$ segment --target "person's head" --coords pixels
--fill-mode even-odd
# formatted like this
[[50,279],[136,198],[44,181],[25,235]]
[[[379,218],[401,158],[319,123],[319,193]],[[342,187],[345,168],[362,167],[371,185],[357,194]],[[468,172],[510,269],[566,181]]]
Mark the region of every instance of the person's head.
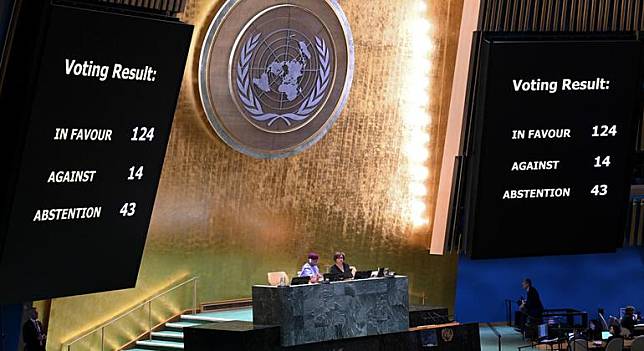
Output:
[[524,280],[523,278],[522,285],[523,289],[527,290],[532,287],[532,283],[531,279],[527,278],[525,278]]
[[334,260],[336,264],[341,265],[344,263],[345,256],[344,252],[336,252],[334,255]]
[[611,324],[609,328],[609,331],[611,335],[613,335],[617,336],[621,334],[621,326],[618,324]]
[[308,260],[309,264],[313,265],[317,265],[319,259],[319,255],[318,254],[314,252],[310,252],[308,255]]
[[625,316],[633,316],[635,311],[635,308],[632,306],[627,306],[625,309]]
[[28,309],[28,315],[30,319],[38,320],[38,313],[36,309],[32,307]]

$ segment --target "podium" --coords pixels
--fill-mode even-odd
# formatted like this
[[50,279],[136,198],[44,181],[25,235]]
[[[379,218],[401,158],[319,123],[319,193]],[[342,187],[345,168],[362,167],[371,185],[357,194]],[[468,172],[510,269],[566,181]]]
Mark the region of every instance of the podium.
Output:
[[253,309],[253,323],[259,325],[279,325],[281,346],[290,346],[334,340],[394,333],[407,331],[409,327],[409,312],[408,279],[403,275],[394,277],[374,278],[317,284],[280,287],[257,285],[252,287]]

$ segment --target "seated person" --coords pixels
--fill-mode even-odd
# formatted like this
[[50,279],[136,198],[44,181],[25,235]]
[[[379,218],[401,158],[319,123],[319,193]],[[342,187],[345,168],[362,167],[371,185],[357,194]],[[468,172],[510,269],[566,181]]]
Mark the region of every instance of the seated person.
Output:
[[344,252],[336,252],[334,255],[335,264],[331,266],[328,273],[334,274],[338,274],[342,275],[345,279],[353,277],[350,267],[347,263],[344,262],[345,256]]
[[606,341],[607,343],[616,338],[623,338],[622,334],[621,336],[622,331],[620,325],[618,324],[611,324],[609,327],[609,331],[611,335]]
[[306,277],[306,276],[310,277],[310,283],[317,283],[321,279],[323,279],[323,275],[320,273],[318,265],[319,255],[316,253],[312,252],[308,254],[308,258],[307,262],[303,265],[299,276],[302,277]]
[[625,313],[621,321],[621,327],[628,330],[630,335],[634,334],[635,324],[637,324],[636,319],[634,315],[635,309],[633,306],[629,306],[625,308]]

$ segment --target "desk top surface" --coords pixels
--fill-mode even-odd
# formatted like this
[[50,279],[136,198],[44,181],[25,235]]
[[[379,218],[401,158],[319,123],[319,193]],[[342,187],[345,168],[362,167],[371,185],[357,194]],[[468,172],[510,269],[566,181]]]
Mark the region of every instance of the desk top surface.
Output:
[[344,280],[325,283],[311,283],[298,285],[294,285],[276,286],[260,284],[256,285],[253,285],[253,287],[266,288],[295,288],[315,286],[323,286],[329,284],[344,284],[348,283],[371,282],[384,280],[391,279],[397,279],[408,278],[405,276],[397,275],[393,277],[378,277],[362,279],[348,279]]

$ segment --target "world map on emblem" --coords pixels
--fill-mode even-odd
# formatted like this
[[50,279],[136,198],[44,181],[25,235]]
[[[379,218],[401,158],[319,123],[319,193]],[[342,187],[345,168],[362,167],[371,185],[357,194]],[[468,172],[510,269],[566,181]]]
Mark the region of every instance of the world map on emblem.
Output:
[[317,36],[311,39],[294,28],[278,29],[265,36],[262,32],[251,34],[241,47],[237,69],[236,86],[243,113],[253,121],[258,122],[258,126],[271,133],[270,127],[279,127],[279,123],[288,127],[296,126],[295,122],[302,122],[312,118],[326,95],[328,90],[331,67],[330,51],[324,39]]
[[[277,85],[277,92],[285,94],[288,101],[293,101],[301,91],[299,84],[300,80],[303,75],[303,71],[311,57],[307,44],[301,41],[298,44],[300,52],[300,56],[296,59],[288,61],[272,61],[259,78],[254,78],[253,82],[258,88],[267,93],[273,91],[271,82],[275,83],[272,85]],[[269,74],[271,75],[269,79]]]

